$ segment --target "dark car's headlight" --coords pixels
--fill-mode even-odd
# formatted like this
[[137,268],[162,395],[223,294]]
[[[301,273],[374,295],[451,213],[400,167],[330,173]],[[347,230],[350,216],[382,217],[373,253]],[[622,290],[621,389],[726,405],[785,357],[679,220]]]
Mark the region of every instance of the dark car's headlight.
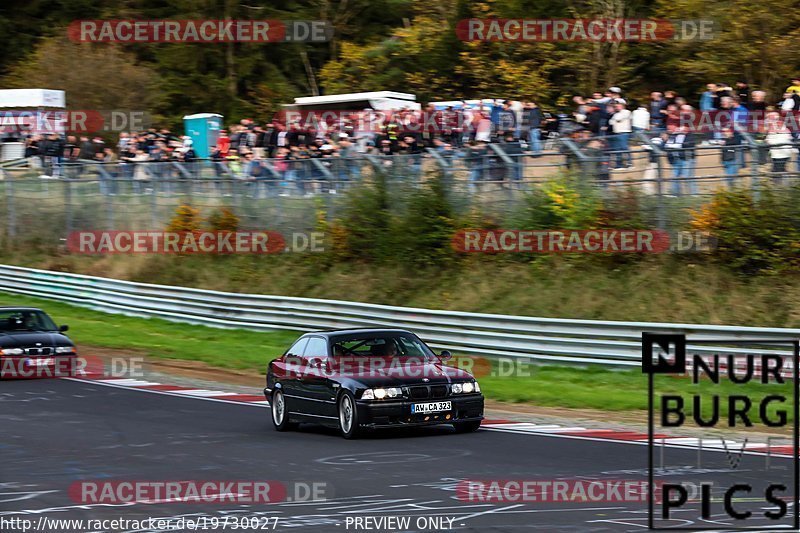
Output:
[[477,381],[470,381],[472,382],[456,383],[452,384],[451,389],[453,394],[470,393],[476,392],[480,393],[480,387]]
[[386,388],[380,388],[368,389],[364,391],[361,397],[362,400],[368,400],[377,399],[379,400],[387,398],[395,398],[402,395],[401,389],[396,387],[390,387]]
[[77,352],[76,347],[74,346],[60,346],[55,348],[55,353],[58,354],[73,354]]
[[24,354],[24,350],[20,348],[4,348],[0,349],[0,354],[5,355],[20,355]]

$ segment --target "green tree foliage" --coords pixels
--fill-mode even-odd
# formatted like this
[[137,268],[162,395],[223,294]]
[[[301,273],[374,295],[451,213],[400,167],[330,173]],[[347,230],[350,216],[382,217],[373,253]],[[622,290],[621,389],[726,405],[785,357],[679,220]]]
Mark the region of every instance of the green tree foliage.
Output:
[[136,63],[135,58],[118,45],[104,44],[74,43],[63,37],[50,37],[43,40],[24,61],[15,65],[7,76],[5,86],[15,88],[28,88],[32,87],[65,90],[67,94],[67,103],[70,109],[101,110],[121,109],[140,110],[149,110],[157,103],[162,94],[155,69]]
[[[19,87],[59,83],[68,89],[70,103],[131,95],[154,115],[168,118],[167,126],[178,126],[182,115],[197,111],[220,112],[233,121],[249,115],[262,120],[296,96],[363,90],[396,90],[416,93],[420,100],[489,97],[535,97],[549,107],[569,105],[569,97],[618,84],[628,95],[641,98],[653,89],[674,89],[693,101],[708,81],[731,83],[740,79],[769,92],[774,102],[800,69],[800,10],[783,1],[627,0],[242,0],[175,0],[165,3],[142,0],[73,0],[58,2],[39,0],[4,0],[0,5],[0,78],[5,86]],[[248,43],[73,45],[63,42],[68,24],[76,19],[226,19],[326,20],[335,28],[329,43]],[[460,19],[489,18],[632,18],[713,20],[717,26],[713,39],[707,41],[621,42],[469,42],[459,40],[455,30]],[[98,54],[108,55],[93,76],[103,85],[71,83],[96,67]]]

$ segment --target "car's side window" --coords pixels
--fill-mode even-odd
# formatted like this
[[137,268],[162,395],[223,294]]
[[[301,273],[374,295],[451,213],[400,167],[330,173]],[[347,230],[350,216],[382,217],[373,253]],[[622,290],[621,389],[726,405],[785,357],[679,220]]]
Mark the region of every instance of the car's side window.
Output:
[[286,355],[295,356],[301,356],[303,353],[307,343],[308,343],[309,338],[301,338],[296,342],[287,350]]
[[318,358],[328,357],[328,353],[327,342],[322,337],[311,337],[304,351],[304,357],[309,358],[311,357]]

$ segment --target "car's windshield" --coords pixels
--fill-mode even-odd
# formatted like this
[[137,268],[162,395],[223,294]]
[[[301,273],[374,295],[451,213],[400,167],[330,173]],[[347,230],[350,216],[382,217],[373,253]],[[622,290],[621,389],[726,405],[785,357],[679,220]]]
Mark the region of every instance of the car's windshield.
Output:
[[27,331],[56,331],[58,328],[52,320],[46,313],[36,310],[0,310],[0,332]]
[[410,357],[424,359],[435,359],[435,355],[420,339],[413,335],[400,333],[383,333],[379,334],[364,334],[336,337],[332,338],[333,355],[338,356],[388,357]]

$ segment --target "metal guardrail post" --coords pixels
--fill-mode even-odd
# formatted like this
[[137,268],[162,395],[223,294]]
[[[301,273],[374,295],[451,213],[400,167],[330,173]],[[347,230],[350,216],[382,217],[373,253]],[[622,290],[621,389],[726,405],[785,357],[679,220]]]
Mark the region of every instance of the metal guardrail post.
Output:
[[272,178],[278,181],[282,179],[281,174],[277,171],[269,160],[265,159],[262,163],[264,167],[268,172]]
[[663,157],[665,153],[662,149],[651,140],[648,136],[641,132],[636,132],[635,136],[642,142],[647,145],[654,155],[656,163],[656,199],[657,205],[656,209],[657,227],[660,231],[666,229],[667,224],[666,209],[664,199],[664,178]]
[[507,169],[511,170],[512,174],[506,176],[508,184],[508,189],[509,202],[513,202],[513,173],[516,172],[518,163],[514,161],[514,159],[505,152],[499,144],[493,143],[489,143],[488,146],[501,160]]
[[152,191],[150,195],[151,213],[151,224],[153,229],[159,227],[158,212],[158,203],[157,184],[153,183]]
[[444,194],[449,200],[452,194],[453,178],[453,170],[451,162],[447,161],[435,148],[427,148],[426,150],[432,157],[442,170],[442,176],[444,187]]
[[758,143],[752,135],[745,131],[740,130],[739,133],[742,137],[749,148],[751,159],[750,165],[751,167],[751,174],[750,185],[754,198],[757,198],[759,194],[760,184],[760,147]]
[[330,182],[332,182],[334,178],[333,174],[330,171],[318,158],[309,159],[317,170],[319,170],[325,178]]
[[6,198],[7,202],[7,231],[9,239],[17,236],[16,223],[15,198],[14,191],[14,180],[4,169],[2,171],[5,187]]
[[[335,186],[334,179],[335,179],[333,173],[317,158],[309,160],[316,169],[321,172],[323,177],[329,183],[329,188]],[[326,219],[330,222],[333,218],[333,201],[329,193],[328,196],[325,200]]]
[[65,226],[67,237],[73,231],[73,217],[72,194],[72,181],[69,177],[62,180],[62,185],[64,189],[65,222]]
[[115,217],[113,200],[114,196],[108,194],[103,195],[105,208],[106,212],[106,223],[107,227],[110,231],[115,229]]
[[578,145],[573,140],[566,138],[561,138],[560,140],[563,145],[567,147],[569,151],[576,159],[583,175],[583,179],[578,179],[578,186],[582,188],[586,185],[592,186],[595,178],[589,174],[592,174],[587,170],[588,166],[591,161],[582,151]]
[[516,165],[515,161],[505,152],[499,144],[495,143],[489,143],[488,146],[492,150],[500,157],[503,162],[511,168]]
[[[270,177],[276,185],[276,189],[279,189],[281,185],[280,185],[283,178],[281,175],[274,167],[268,159],[264,159],[262,162],[263,167],[266,169]],[[282,214],[282,206],[278,198],[277,203],[278,218],[281,218]],[[256,180],[255,186],[257,189],[260,185],[264,185],[265,187],[269,187],[269,184],[263,184],[260,180]],[[256,189],[255,195],[258,195],[258,191]]]
[[368,161],[376,172],[385,172],[385,169],[380,159],[375,156],[371,154],[364,154],[364,158]]
[[195,179],[191,172],[188,171],[183,164],[177,161],[170,162],[170,165],[177,169],[181,176],[189,180]]
[[442,169],[446,176],[452,172],[452,166],[436,149],[432,148],[426,148],[427,153],[429,153],[437,164],[442,168]]

